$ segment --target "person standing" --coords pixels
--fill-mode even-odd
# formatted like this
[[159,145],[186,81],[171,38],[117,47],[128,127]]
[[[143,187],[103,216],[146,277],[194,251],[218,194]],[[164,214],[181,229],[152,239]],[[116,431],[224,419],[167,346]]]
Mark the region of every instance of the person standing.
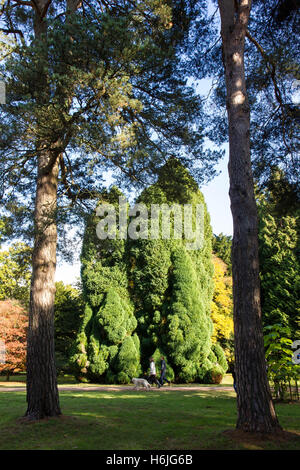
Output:
[[166,363],[164,359],[164,356],[161,356],[161,370],[160,379],[159,381],[161,385],[162,387],[165,380],[170,386],[171,382],[166,378]]
[[153,357],[152,357],[148,360],[150,360],[150,375],[148,379],[148,382],[151,384],[153,384],[154,381],[159,389],[161,386],[160,382],[157,380],[156,375],[156,368],[155,363]]

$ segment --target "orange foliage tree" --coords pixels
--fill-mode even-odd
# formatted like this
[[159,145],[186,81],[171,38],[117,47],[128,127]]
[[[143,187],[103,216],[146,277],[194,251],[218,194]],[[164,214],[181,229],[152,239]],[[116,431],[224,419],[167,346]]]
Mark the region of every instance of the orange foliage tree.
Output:
[[14,301],[10,300],[3,301],[0,301],[0,341],[2,352],[0,359],[0,372],[5,372],[8,380],[12,373],[17,372],[24,371],[26,366],[26,341],[28,322],[28,316],[24,309]]

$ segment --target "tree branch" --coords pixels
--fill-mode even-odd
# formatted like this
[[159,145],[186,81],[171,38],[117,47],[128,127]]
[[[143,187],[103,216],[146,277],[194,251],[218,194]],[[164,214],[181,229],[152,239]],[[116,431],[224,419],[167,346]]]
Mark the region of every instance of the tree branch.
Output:
[[[62,153],[60,153],[59,158],[59,162],[61,170],[61,176],[63,185],[66,191],[66,194],[73,204],[77,201],[90,200],[99,198],[100,194],[99,192],[94,190],[92,191],[85,189],[80,188],[80,186],[74,183],[69,183],[67,179],[67,170]],[[73,188],[78,191],[76,192],[73,191],[72,188]]]
[[32,8],[33,4],[32,1],[18,0],[11,0],[14,2],[19,5],[27,6],[31,6]]
[[278,86],[276,78],[276,66],[274,62],[255,38],[253,38],[248,30],[246,30],[246,37],[253,43],[264,59],[266,63],[266,67],[269,73],[274,86],[275,97],[280,106],[282,118],[282,134],[284,143],[286,147],[292,156],[293,153],[291,149],[286,140],[285,121],[285,106],[281,94],[281,92]]
[[24,37],[23,32],[21,30],[17,29],[5,29],[1,28],[0,31],[5,33],[6,34],[19,34],[23,39]]

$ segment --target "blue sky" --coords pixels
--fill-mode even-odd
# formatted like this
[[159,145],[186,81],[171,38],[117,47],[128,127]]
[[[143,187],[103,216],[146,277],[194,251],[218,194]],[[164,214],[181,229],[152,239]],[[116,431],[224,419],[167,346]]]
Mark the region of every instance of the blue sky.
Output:
[[209,184],[200,188],[204,196],[211,219],[211,223],[214,234],[220,234],[221,232],[226,235],[232,235],[233,231],[232,218],[230,206],[229,191],[229,179],[227,166],[228,164],[228,153],[227,150],[224,158],[217,167],[220,172],[219,176],[215,177]]

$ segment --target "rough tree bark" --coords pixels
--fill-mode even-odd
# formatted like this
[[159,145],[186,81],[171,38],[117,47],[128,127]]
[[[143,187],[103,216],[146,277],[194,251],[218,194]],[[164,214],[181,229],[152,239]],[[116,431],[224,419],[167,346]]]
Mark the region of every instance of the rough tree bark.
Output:
[[266,370],[261,319],[259,269],[258,246],[258,224],[250,155],[250,112],[246,89],[244,63],[244,49],[245,39],[251,6],[251,0],[219,0],[219,8],[221,20],[221,29],[227,98],[226,102],[229,128],[229,166],[231,211],[233,216],[233,238],[232,253],[234,316],[235,362],[237,385],[237,406],[238,410],[237,429],[247,431],[268,433],[276,432],[281,429],[277,419],[272,401]]
[[49,153],[39,156],[39,164],[35,210],[35,240],[33,253],[31,295],[30,301],[27,355],[27,399],[28,407],[25,415],[30,419],[41,419],[48,416],[57,416],[61,414],[59,403],[55,362],[54,337],[54,307],[57,231],[55,217],[57,194],[58,165],[56,160],[53,165],[51,170],[44,173],[45,167],[49,162]]

